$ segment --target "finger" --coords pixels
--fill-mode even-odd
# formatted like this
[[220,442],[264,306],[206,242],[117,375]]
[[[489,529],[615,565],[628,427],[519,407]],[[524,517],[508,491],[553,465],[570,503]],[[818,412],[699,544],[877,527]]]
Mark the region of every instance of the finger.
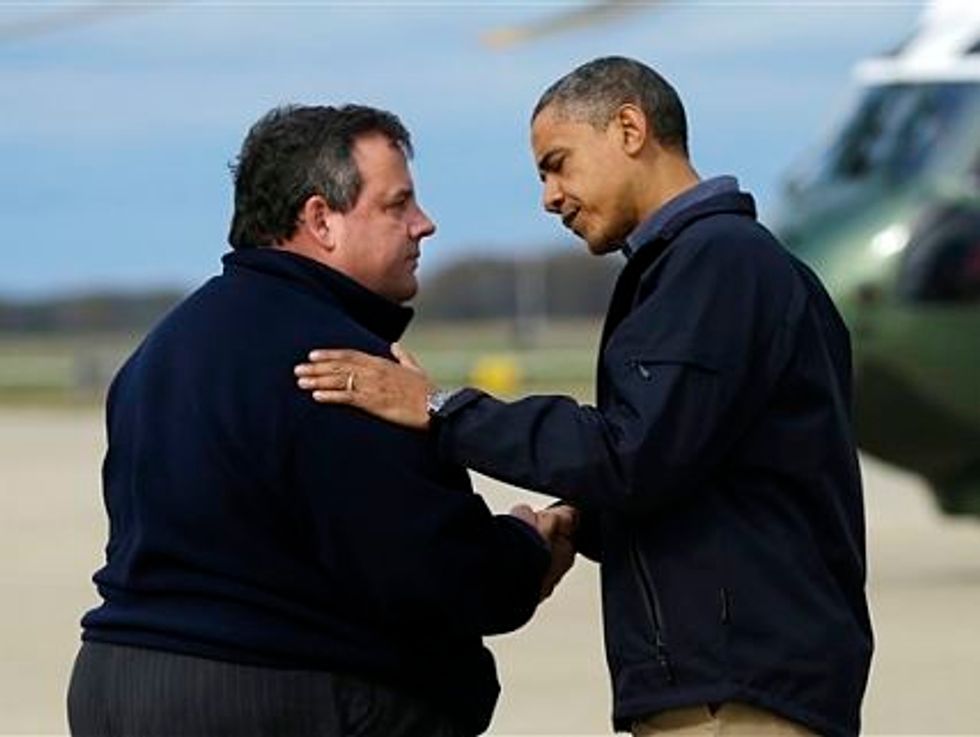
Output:
[[537,528],[538,524],[537,515],[529,505],[525,504],[519,504],[510,509],[510,515],[515,517]]
[[536,513],[537,519],[537,526],[542,535],[550,541],[555,537],[558,531],[557,529],[556,518],[554,514],[547,510],[542,510]]
[[300,376],[297,380],[297,384],[301,389],[308,390],[346,390],[348,387],[350,373],[346,374],[334,374],[315,376]]
[[314,349],[308,353],[308,359],[312,362],[316,363],[329,361],[333,361],[356,365],[363,365],[373,360],[377,360],[377,357],[356,350],[348,349]]
[[556,527],[559,533],[566,536],[572,536],[578,528],[578,511],[570,507],[561,507],[552,510],[556,523]]
[[355,404],[355,398],[353,393],[343,389],[341,390],[318,390],[313,392],[312,396],[314,400],[320,403],[333,404],[344,404],[348,405]]
[[324,349],[320,348],[311,350],[306,357],[312,362],[317,362],[337,360],[344,360],[348,359],[351,352],[349,349]]
[[298,376],[309,376],[330,375],[334,374],[341,375],[345,375],[355,370],[355,365],[349,362],[337,361],[326,361],[328,362],[305,363],[294,366],[294,374]]

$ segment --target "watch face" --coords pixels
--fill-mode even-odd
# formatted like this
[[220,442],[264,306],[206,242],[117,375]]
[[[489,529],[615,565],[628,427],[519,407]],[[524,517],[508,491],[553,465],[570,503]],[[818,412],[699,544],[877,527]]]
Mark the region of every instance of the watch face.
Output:
[[429,393],[427,397],[427,411],[431,414],[437,413],[445,404],[454,392],[445,390],[436,390]]

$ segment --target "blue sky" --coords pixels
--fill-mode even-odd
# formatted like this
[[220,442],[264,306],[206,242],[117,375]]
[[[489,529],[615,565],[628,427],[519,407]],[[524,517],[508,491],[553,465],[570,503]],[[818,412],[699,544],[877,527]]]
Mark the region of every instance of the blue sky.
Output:
[[[68,29],[0,42],[0,297],[29,298],[96,288],[190,287],[216,272],[225,241],[231,197],[228,169],[247,127],[269,107],[283,102],[324,103],[362,102],[394,110],[413,131],[417,153],[413,168],[421,201],[439,225],[439,233],[423,245],[423,279],[454,259],[477,253],[514,253],[578,247],[539,206],[538,184],[528,148],[527,117],[537,97],[548,84],[581,62],[606,53],[636,56],[660,70],[677,86],[689,110],[693,162],[702,174],[735,173],[766,209],[773,204],[785,168],[821,139],[848,98],[850,70],[860,58],[895,44],[911,29],[922,7],[918,2],[667,2],[600,27],[568,33],[499,52],[482,46],[479,34],[496,27],[537,19],[582,2],[222,2],[131,2],[125,13]],[[0,35],[5,25],[87,3],[0,1]]]

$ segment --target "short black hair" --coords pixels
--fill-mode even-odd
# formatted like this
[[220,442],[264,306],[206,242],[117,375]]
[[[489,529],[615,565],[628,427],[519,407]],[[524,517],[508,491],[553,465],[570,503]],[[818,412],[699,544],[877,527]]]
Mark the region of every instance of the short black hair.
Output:
[[624,57],[610,56],[595,59],[578,67],[551,85],[538,100],[531,117],[532,122],[546,108],[553,106],[556,111],[573,119],[587,121],[595,127],[604,130],[621,105],[630,103],[638,106],[646,116],[658,141],[666,147],[677,148],[688,154],[688,136],[686,115],[679,95],[666,79],[648,66],[636,60]]
[[362,186],[361,176],[353,156],[354,142],[360,136],[373,133],[384,134],[410,158],[412,151],[410,134],[398,118],[390,112],[360,105],[349,104],[341,107],[285,105],[272,109],[253,125],[247,134],[236,162],[230,166],[234,181],[234,210],[228,240],[233,249],[270,246],[292,237],[296,231],[299,212],[308,198],[314,195],[321,195],[333,209],[344,213],[354,206]]

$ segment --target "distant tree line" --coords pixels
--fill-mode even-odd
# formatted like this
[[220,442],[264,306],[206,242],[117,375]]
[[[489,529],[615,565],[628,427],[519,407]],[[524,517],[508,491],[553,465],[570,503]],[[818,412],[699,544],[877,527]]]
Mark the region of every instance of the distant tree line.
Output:
[[144,292],[119,292],[105,291],[27,301],[0,300],[0,333],[26,334],[92,332],[142,332],[154,323],[184,296],[185,291],[174,289],[162,289]]
[[456,261],[425,282],[416,303],[420,315],[426,319],[458,321],[507,318],[533,315],[554,318],[572,318],[600,316],[604,313],[617,274],[624,261],[616,256],[599,259],[578,250],[542,256],[505,259],[485,257]]
[[[574,318],[599,316],[603,313],[622,260],[614,255],[600,260],[576,250],[542,256],[520,257],[478,257],[455,262],[424,281],[416,306],[423,319],[457,321],[523,318],[531,317]],[[160,289],[141,293],[109,291],[28,301],[0,300],[0,334],[22,334],[97,332],[143,332],[155,323],[185,295],[185,291]]]

